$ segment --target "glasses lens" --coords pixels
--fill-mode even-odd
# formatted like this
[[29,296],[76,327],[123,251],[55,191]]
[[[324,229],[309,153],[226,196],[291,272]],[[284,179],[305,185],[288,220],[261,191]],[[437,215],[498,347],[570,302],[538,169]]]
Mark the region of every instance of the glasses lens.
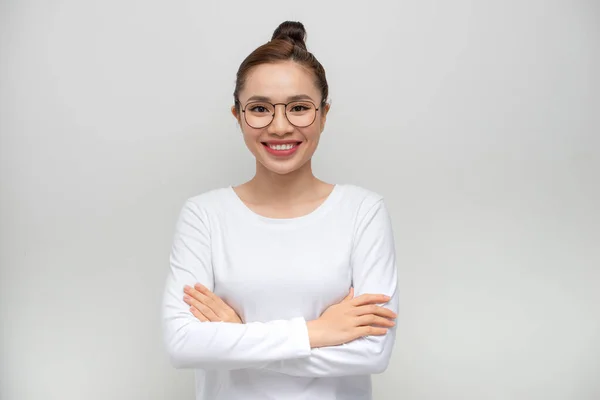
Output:
[[246,122],[252,127],[257,128],[261,128],[269,125],[273,118],[274,112],[274,108],[272,104],[261,102],[254,102],[248,104],[245,109],[245,113]]
[[316,109],[315,105],[310,102],[304,101],[299,101],[288,104],[286,110],[286,114],[288,119],[290,123],[298,127],[306,127],[312,124],[316,116]]

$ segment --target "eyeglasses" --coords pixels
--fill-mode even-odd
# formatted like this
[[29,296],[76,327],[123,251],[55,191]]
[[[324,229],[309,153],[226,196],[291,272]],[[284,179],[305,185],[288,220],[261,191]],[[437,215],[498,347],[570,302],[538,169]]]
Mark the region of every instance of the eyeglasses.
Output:
[[275,115],[275,109],[277,105],[285,105],[285,115],[290,124],[300,128],[308,127],[315,121],[317,111],[319,110],[313,102],[306,100],[301,100],[288,103],[279,103],[273,104],[268,102],[260,101],[252,102],[248,103],[242,111],[246,122],[250,127],[257,129],[264,128],[270,124],[273,120]]

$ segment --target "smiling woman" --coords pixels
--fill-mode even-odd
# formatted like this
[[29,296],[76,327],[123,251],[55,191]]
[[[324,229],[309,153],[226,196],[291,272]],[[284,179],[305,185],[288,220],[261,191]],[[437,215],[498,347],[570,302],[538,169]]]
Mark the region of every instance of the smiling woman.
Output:
[[255,177],[241,185],[215,189],[188,199],[179,216],[172,248],[162,310],[166,347],[175,368],[195,368],[197,399],[285,399],[289,398],[355,400],[371,399],[371,375],[386,369],[395,341],[395,319],[398,306],[394,241],[390,218],[381,195],[351,184],[332,184],[321,181],[313,174],[311,162],[324,129],[328,111],[328,87],[324,68],[306,48],[304,26],[298,22],[284,22],[275,31],[271,41],[253,51],[242,63],[238,71],[232,113],[239,123],[246,145],[257,161]]

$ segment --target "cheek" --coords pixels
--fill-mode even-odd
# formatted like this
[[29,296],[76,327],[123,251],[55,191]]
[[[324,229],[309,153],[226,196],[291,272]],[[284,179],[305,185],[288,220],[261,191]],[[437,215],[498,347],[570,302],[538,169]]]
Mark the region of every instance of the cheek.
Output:
[[242,128],[242,132],[244,139],[247,143],[254,142],[259,141],[257,140],[261,137],[262,131],[263,130],[258,130],[251,128],[247,126],[243,126]]
[[256,132],[251,129],[247,129],[245,128],[242,132],[244,141],[247,148],[256,156],[260,155],[259,150],[262,145],[259,140],[261,136],[260,131]]
[[250,147],[254,147],[258,144],[258,137],[259,136],[246,133],[244,133],[244,140],[247,146]]
[[301,132],[305,139],[306,139],[312,142],[318,142],[321,132],[321,128],[319,125],[315,125],[308,128],[304,128]]

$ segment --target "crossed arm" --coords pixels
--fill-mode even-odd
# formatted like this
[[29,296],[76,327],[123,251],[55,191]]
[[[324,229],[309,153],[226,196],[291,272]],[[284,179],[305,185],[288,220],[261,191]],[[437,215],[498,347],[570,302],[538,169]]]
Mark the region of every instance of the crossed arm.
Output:
[[[265,322],[235,323],[203,321],[194,314],[184,299],[183,287],[201,283],[207,292],[212,291],[213,280],[210,255],[210,239],[204,211],[193,203],[187,203],[181,212],[171,254],[171,267],[167,282],[163,306],[163,315],[165,342],[172,364],[179,368],[224,369],[261,368],[290,375],[308,377],[324,377],[380,373],[387,367],[395,339],[395,328],[391,328],[384,336],[365,336],[341,345],[311,348],[308,332],[307,323],[302,316],[290,319]],[[356,230],[351,262],[354,292],[356,296],[368,293],[381,293],[391,297],[386,306],[396,313],[398,308],[397,281],[393,235],[389,218],[384,203],[380,200],[363,215]]]

